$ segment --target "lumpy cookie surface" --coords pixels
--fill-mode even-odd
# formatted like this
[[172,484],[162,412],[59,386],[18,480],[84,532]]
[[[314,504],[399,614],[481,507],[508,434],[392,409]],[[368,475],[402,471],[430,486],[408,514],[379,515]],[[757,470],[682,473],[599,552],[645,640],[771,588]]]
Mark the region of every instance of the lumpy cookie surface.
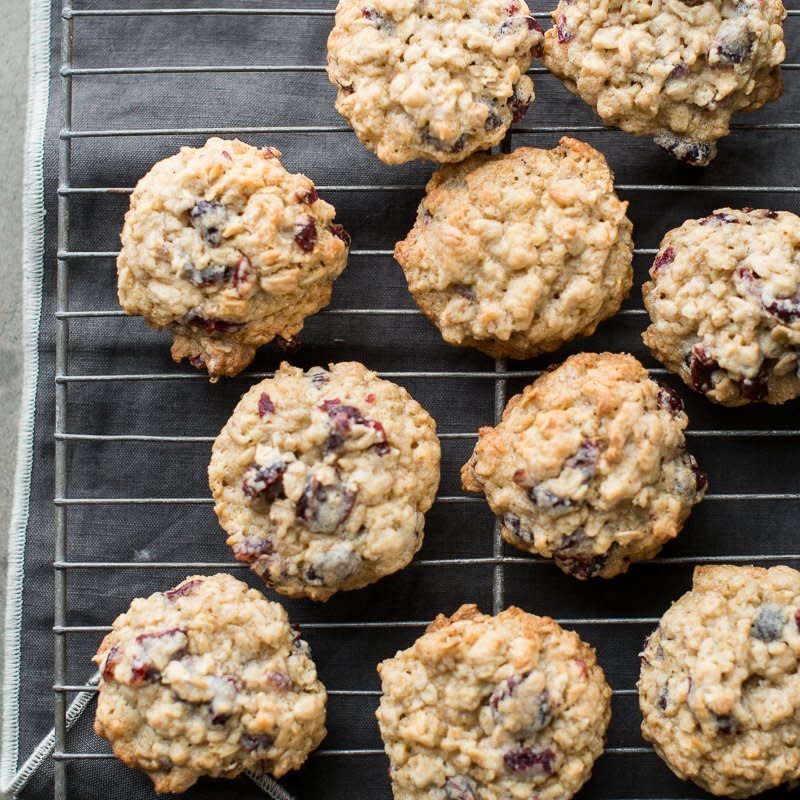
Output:
[[604,122],[634,134],[654,136],[656,143],[680,160],[703,167],[717,155],[717,140],[728,134],[731,116],[737,112],[754,110],[782,95],[783,84],[780,66],[787,54],[783,39],[784,5],[778,0],[654,0],[561,0],[553,15],[555,26],[546,32],[544,64],[564,81],[567,88],[593,106]]
[[688,221],[665,236],[650,272],[651,279],[643,288],[645,304],[652,321],[642,338],[656,357],[697,391],[712,401],[732,407],[754,402],[781,403],[800,396],[800,217],[788,212],[724,208],[703,219]]
[[328,76],[338,90],[336,108],[350,123],[360,140],[386,163],[396,164],[419,158],[442,162],[460,161],[477,150],[487,149],[501,142],[512,122],[521,120],[534,97],[533,83],[525,73],[543,44],[543,34],[522,0],[339,0],[335,25],[328,41]]
[[278,337],[288,341],[302,329],[304,319],[329,304],[333,281],[345,267],[350,239],[343,227],[334,223],[335,208],[319,198],[312,181],[303,175],[289,173],[279,161],[280,152],[272,148],[257,149],[241,142],[212,138],[201,148],[182,148],[178,154],[157,163],[135,187],[121,236],[122,247],[117,263],[119,300],[126,314],[142,315],[150,325],[174,333],[173,358],[177,361],[187,358],[194,367],[206,369],[212,378],[239,373],[252,361],[257,347]]
[[378,665],[383,688],[380,706],[376,713],[390,766],[394,800],[530,800],[569,800],[588,779],[595,761],[602,752],[605,732],[609,723],[611,691],[591,649],[573,632],[565,631],[550,618],[533,616],[513,606],[494,617],[481,614],[475,606],[462,606],[450,619],[440,615],[411,647]]
[[676,774],[717,795],[743,798],[800,780],[800,573],[783,565],[769,569],[751,567],[715,566],[696,568],[692,590],[679,599],[662,617],[659,627],[646,642],[638,687],[643,720],[642,732]]
[[317,367],[306,373],[284,363],[274,377],[256,385],[244,396],[214,444],[209,475],[216,513],[237,559],[248,563],[268,584],[283,594],[326,601],[335,591],[360,588],[406,566],[423,543],[424,514],[433,503],[439,483],[440,448],[434,420],[403,388],[381,379],[357,362],[333,364],[328,371]]
[[552,559],[563,571],[578,578],[611,577],[626,571],[631,562],[651,558],[679,533],[692,508],[703,496],[708,480],[685,447],[684,430],[688,423],[681,399],[667,387],[652,381],[640,363],[630,355],[606,354],[578,354],[536,380],[523,393],[510,400],[498,427],[482,427],[474,454],[461,471],[464,489],[484,493],[490,506],[501,521],[503,538],[518,548]]
[[474,347],[490,355],[526,358],[553,350],[578,335],[591,335],[600,322],[618,311],[632,285],[632,226],[626,215],[627,203],[619,200],[614,191],[613,176],[603,156],[587,144],[564,137],[559,146],[551,150],[521,148],[508,155],[476,156],[461,164],[445,166],[431,178],[415,224],[407,238],[396,245],[395,253],[418,305],[450,344]]
[[283,607],[225,573],[209,577],[193,575],[169,591],[134,600],[128,611],[117,618],[94,658],[102,674],[94,730],[110,741],[116,756],[129,766],[148,772],[158,793],[184,792],[202,776],[233,778],[246,769],[278,776],[299,767],[325,736],[326,691],[319,679],[307,645],[290,625]]

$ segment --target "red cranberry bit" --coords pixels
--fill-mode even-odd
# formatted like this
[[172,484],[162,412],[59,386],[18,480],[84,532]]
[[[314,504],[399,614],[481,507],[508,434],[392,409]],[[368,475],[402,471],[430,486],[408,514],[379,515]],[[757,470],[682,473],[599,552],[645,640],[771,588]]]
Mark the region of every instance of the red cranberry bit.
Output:
[[197,201],[195,205],[189,212],[190,219],[193,226],[203,237],[206,243],[212,247],[217,247],[222,241],[221,229],[226,224],[228,215],[225,206],[215,201],[207,201],[202,199]]
[[709,49],[709,55],[717,57],[719,65],[723,67],[732,67],[745,61],[752,53],[755,36],[745,19],[728,18],[720,26],[716,36]]
[[191,355],[188,360],[191,365],[192,366],[198,369],[202,369],[205,368],[205,363],[201,355]]
[[713,373],[718,369],[719,364],[702,345],[699,343],[694,345],[689,355],[689,367],[691,380],[695,389],[704,393],[712,391],[714,385],[712,379]]
[[554,561],[563,571],[581,580],[585,580],[594,577],[601,571],[607,560],[609,554],[593,554],[591,550],[591,543],[581,529],[577,529],[565,539],[554,555]]
[[281,692],[288,691],[292,686],[292,681],[289,675],[283,672],[275,670],[272,670],[267,673],[266,679],[268,684],[273,688]]
[[376,396],[374,393],[370,393],[366,396],[365,401],[369,404],[374,404],[376,400]]
[[450,153],[451,152],[455,154],[460,153],[464,150],[468,137],[466,133],[462,133],[459,137],[455,142],[450,149]]
[[668,76],[666,80],[676,80],[684,77],[689,73],[689,68],[686,63],[681,61],[674,67]]
[[186,581],[169,590],[164,593],[165,597],[170,600],[174,600],[190,593],[196,587],[203,583],[203,579],[193,579],[195,580]]
[[347,230],[341,224],[333,224],[329,227],[329,231],[335,236],[343,241],[348,248],[353,240]]
[[265,416],[273,414],[275,411],[275,406],[268,393],[262,393],[259,398],[258,405],[258,413],[260,418],[264,418]]
[[707,166],[716,154],[716,147],[713,143],[703,142],[679,138],[671,133],[665,132],[656,136],[654,140],[661,148],[682,162],[694,166]]
[[700,468],[694,456],[687,453],[685,457],[692,472],[695,478],[695,492],[698,493],[705,491],[708,485],[708,477],[706,472]]
[[212,265],[203,270],[196,269],[193,265],[187,264],[182,275],[194,286],[199,288],[216,287],[230,282],[233,275],[233,268]]
[[800,631],[800,609],[799,609],[795,611],[794,618],[795,625],[799,633]]
[[108,680],[112,680],[114,677],[114,668],[118,660],[120,649],[118,645],[113,645],[107,652],[103,666],[102,675],[103,679]]
[[487,131],[495,130],[501,127],[503,123],[503,121],[501,117],[493,111],[490,111],[485,121],[484,126]]
[[669,410],[673,415],[677,415],[684,410],[684,404],[681,398],[674,389],[656,380],[658,386],[657,403],[658,407],[662,409]]
[[584,660],[580,658],[575,658],[574,660],[578,665],[580,669],[582,677],[588,678],[588,671],[587,666]]
[[233,286],[240,295],[244,286],[249,283],[251,271],[251,265],[248,259],[244,256],[242,256],[237,263],[233,271]]
[[504,754],[504,764],[507,771],[517,774],[551,776],[555,770],[555,752],[549,748],[518,747]]
[[742,397],[753,402],[759,402],[765,400],[768,394],[768,386],[770,370],[767,362],[763,362],[755,378],[751,379],[747,378],[741,381],[740,390]]
[[296,513],[299,520],[310,530],[315,533],[334,533],[348,518],[355,503],[356,493],[341,485],[325,486],[312,474],[307,478],[302,494],[296,505]]
[[388,33],[393,31],[394,23],[384,15],[373,8],[362,8],[362,16],[375,25],[377,29]]
[[732,715],[715,715],[715,719],[717,731],[720,735],[726,736],[735,734],[737,729],[737,721]]
[[267,734],[257,734],[243,733],[240,739],[240,742],[243,748],[249,753],[266,755],[274,742],[274,737]]
[[318,236],[314,217],[306,216],[299,219],[295,225],[295,230],[294,241],[300,249],[307,253],[312,252],[315,248]]
[[239,332],[245,327],[245,323],[237,323],[209,317],[197,308],[189,309],[184,319],[185,324],[191,327],[199,329],[209,334],[221,333],[224,334],[233,334]]
[[512,113],[512,123],[518,123],[523,120],[529,108],[530,102],[521,98],[515,91],[509,101],[509,107]]
[[584,478],[584,482],[588,482],[595,475],[600,451],[598,443],[594,440],[585,440],[581,445],[577,453],[565,462],[565,468],[574,468],[580,470]]
[[658,696],[657,703],[658,708],[662,711],[666,710],[668,703],[668,688],[665,684],[661,689]]
[[498,687],[490,697],[489,703],[493,710],[497,710],[500,702],[509,697],[513,696],[515,688],[527,678],[530,673],[526,673],[522,675],[514,675],[500,683]]
[[561,14],[557,20],[556,25],[558,40],[560,44],[565,44],[572,40],[573,35],[567,27],[566,15]]
[[733,215],[726,212],[717,212],[700,220],[700,225],[706,226],[707,225],[737,224],[741,223],[739,219]]
[[444,789],[446,800],[477,800],[477,785],[472,779],[466,776],[455,776],[447,779]]
[[653,276],[673,263],[675,259],[675,252],[673,247],[669,246],[656,257],[651,272]]
[[186,649],[178,635],[186,636],[186,629],[178,627],[164,631],[137,635],[135,642],[141,646],[143,652],[134,656],[131,665],[130,685],[139,685],[144,683],[157,682],[160,678],[160,673],[153,663],[147,659],[146,655],[155,641],[165,638],[175,639],[173,652],[169,654],[170,660],[183,657],[186,653]]
[[211,710],[212,715],[210,719],[210,723],[216,726],[220,726],[224,725],[234,716],[230,713],[218,713]]
[[379,421],[364,418],[360,411],[354,407],[341,404],[340,399],[325,400],[319,408],[328,414],[330,422],[330,431],[325,450],[326,454],[339,450],[343,445],[354,424],[369,427],[378,432],[380,439],[375,448],[379,455],[386,455],[390,451],[383,426]]
[[308,191],[304,192],[298,193],[297,200],[300,204],[312,205],[320,199],[316,188],[312,186]]
[[233,545],[233,549],[235,557],[239,561],[250,563],[256,561],[262,557],[272,555],[274,548],[271,539],[252,536],[245,539]]
[[767,312],[775,316],[787,325],[795,322],[800,319],[800,292],[791,297],[785,298],[777,298],[768,303],[765,303],[764,306]]
[[309,373],[308,378],[314,385],[318,387],[328,383],[330,380],[330,373],[326,370],[317,368],[317,370]]
[[504,13],[510,16],[516,15],[520,10],[520,4],[517,2],[510,2],[504,9]]
[[288,465],[282,461],[277,461],[263,466],[253,465],[245,471],[242,484],[242,490],[251,500],[264,500],[271,502],[283,496],[284,488],[282,479]]

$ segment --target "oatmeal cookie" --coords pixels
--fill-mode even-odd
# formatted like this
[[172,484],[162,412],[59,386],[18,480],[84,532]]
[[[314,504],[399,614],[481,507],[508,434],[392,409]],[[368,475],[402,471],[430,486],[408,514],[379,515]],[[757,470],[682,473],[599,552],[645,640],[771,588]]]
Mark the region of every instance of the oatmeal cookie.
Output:
[[134,600],[126,613],[118,616],[94,658],[102,674],[94,727],[96,733],[110,741],[115,755],[127,765],[147,772],[158,794],[184,792],[202,776],[233,779],[244,770],[268,772],[277,777],[300,767],[325,736],[326,692],[318,677],[307,644],[290,625],[283,607],[225,573],[209,577],[191,576],[169,591]]
[[688,423],[681,399],[672,390],[651,380],[642,365],[631,355],[585,353],[570,357],[560,366],[546,373],[509,401],[499,426],[482,428],[473,456],[461,471],[465,490],[484,493],[490,506],[502,522],[502,537],[518,548],[550,558],[566,573],[582,579],[598,576],[608,579],[626,571],[631,562],[652,558],[679,533],[693,506],[702,499],[708,482],[693,456],[686,452],[684,431]]
[[451,344],[474,347],[490,355],[522,359],[554,350],[577,335],[591,335],[601,321],[616,313],[632,286],[632,226],[626,215],[628,203],[620,201],[614,191],[613,176],[603,156],[588,144],[565,137],[553,150],[521,148],[508,155],[474,156],[463,164],[444,166],[430,180],[415,225],[407,238],[396,245],[395,256],[405,271],[410,289],[421,309]]
[[440,447],[433,418],[402,388],[380,378],[357,362],[330,365],[330,371],[315,367],[307,373],[284,363],[274,377],[255,385],[242,399],[214,444],[208,475],[218,517],[237,559],[248,563],[266,583],[286,596],[326,600],[337,591],[361,588],[406,566],[423,543],[424,513],[432,506],[439,483]]
[[769,569],[748,566],[710,566],[696,568],[692,590],[679,599],[664,615],[657,630],[649,637],[644,650],[638,689],[643,720],[642,733],[675,774],[717,795],[744,799],[784,784],[793,785],[800,781],[800,573],[783,565]]
[[788,212],[724,208],[703,219],[688,221],[665,236],[650,272],[651,280],[643,286],[645,305],[653,321],[642,337],[657,359],[682,378],[684,382],[713,401],[731,407],[759,401],[778,404],[800,396],[800,217]]
[[333,282],[346,266],[350,237],[342,226],[334,224],[335,208],[319,198],[310,178],[287,172],[279,160],[280,152],[272,148],[257,149],[241,142],[211,138],[201,149],[183,147],[178,154],[157,163],[134,189],[121,237],[122,248],[117,262],[119,299],[125,313],[142,315],[151,326],[173,332],[172,357],[177,361],[187,358],[194,367],[206,369],[213,380],[224,375],[236,375],[252,361],[257,347],[276,338],[288,340],[302,330],[304,319],[329,304]]
[[589,778],[594,762],[603,751],[604,737],[611,715],[611,691],[593,650],[573,632],[565,631],[549,617],[537,617],[513,606],[494,617],[481,614],[475,605],[464,605],[450,618],[440,615],[414,645],[379,664],[383,695],[376,713],[388,757],[395,800],[500,800],[512,799],[569,800]]
[[535,55],[540,55],[544,36],[524,0],[339,0],[335,25],[328,41],[328,76],[338,90],[336,108],[353,127],[360,141],[388,164],[400,164],[420,157],[439,162],[458,162],[476,151],[500,144],[512,123],[521,120],[534,98],[533,82],[526,74]]
[[654,136],[656,143],[681,161],[703,167],[716,157],[718,140],[729,133],[732,114],[758,109],[783,94],[781,64],[786,56],[782,23],[786,13],[781,0],[576,0],[561,0],[553,15],[555,26],[546,32],[544,62],[549,69],[564,81],[567,88],[590,104],[606,123],[638,135]]

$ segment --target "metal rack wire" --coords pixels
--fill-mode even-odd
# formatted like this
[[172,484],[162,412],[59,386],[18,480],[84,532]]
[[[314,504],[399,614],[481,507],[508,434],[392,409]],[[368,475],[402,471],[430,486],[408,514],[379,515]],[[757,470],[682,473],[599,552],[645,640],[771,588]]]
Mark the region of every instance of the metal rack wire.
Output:
[[[76,692],[97,692],[96,685],[68,682],[67,638],[74,634],[100,634],[110,629],[108,625],[79,625],[71,623],[67,598],[67,576],[72,571],[143,569],[156,575],[162,570],[246,570],[247,566],[231,561],[102,561],[72,560],[68,552],[68,510],[78,506],[128,506],[211,505],[211,497],[110,496],[92,497],[70,495],[68,476],[69,447],[80,442],[183,444],[209,444],[215,437],[194,434],[156,435],[135,433],[91,434],[72,431],[68,419],[68,391],[78,384],[148,382],[205,381],[203,374],[181,372],[73,373],[70,367],[70,324],[124,316],[119,309],[77,310],[70,308],[70,264],[77,261],[114,259],[118,253],[108,250],[72,250],[71,200],[89,195],[127,195],[132,187],[73,186],[73,145],[79,139],[220,135],[315,134],[353,135],[346,125],[124,128],[76,128],[80,119],[73,100],[74,82],[88,76],[112,79],[127,75],[207,73],[322,73],[323,64],[277,65],[228,64],[171,66],[145,65],[117,67],[75,67],[73,58],[76,27],[89,18],[186,17],[188,25],[197,16],[332,17],[334,9],[272,8],[246,8],[98,9],[73,7],[73,0],[62,0],[61,41],[62,127],[59,138],[59,153],[55,419],[55,580],[54,635],[55,799],[73,797],[67,786],[68,762],[113,759],[107,752],[68,752],[68,698]],[[463,558],[420,558],[410,569],[491,567],[493,612],[506,607],[506,568],[551,569],[548,561],[507,554],[496,524],[491,556]],[[541,370],[512,368],[503,360],[496,360],[493,370],[405,370],[381,372],[383,377],[398,380],[448,381],[475,380],[493,383],[494,419],[499,422],[509,391],[509,381],[534,379]],[[797,195],[800,185],[618,184],[619,192],[732,193]],[[750,553],[746,554],[660,557],[639,567],[723,562],[746,563],[800,560],[800,553]],[[763,439],[765,443],[788,438],[800,440],[800,429],[689,430],[688,436],[698,440]],[[306,622],[303,627],[312,630],[382,629],[397,628],[421,632],[428,620]],[[659,619],[652,616],[566,617],[557,620],[564,625],[609,628],[654,625]],[[800,502],[800,492],[736,492],[710,492],[705,502]],[[330,194],[360,192],[422,192],[422,185],[379,183],[320,185],[318,190]],[[547,133],[590,133],[607,131],[601,125],[543,126],[520,125],[504,142],[503,151],[511,151],[512,136]],[[419,317],[419,311],[408,308],[342,308],[321,312],[332,318],[350,316]],[[316,752],[315,758],[380,756],[382,749],[332,746]],[[735,131],[800,131],[800,121],[785,123],[736,124]],[[329,689],[331,697],[376,698],[380,693],[376,689]],[[645,746],[610,746],[605,752],[614,756],[636,756],[653,752]],[[481,498],[444,494],[437,498],[437,505],[484,504]],[[391,249],[354,249],[353,260],[392,256]],[[790,40],[799,22],[800,8],[788,11],[787,32]],[[475,438],[475,432],[441,433],[442,440],[468,441]],[[637,690],[630,686],[614,688],[615,697],[634,696]],[[627,308],[620,315],[636,318],[646,314],[643,308]],[[262,379],[269,373],[251,371],[240,377],[246,380]],[[651,248],[637,248],[636,256],[649,256],[658,252]],[[783,65],[788,74],[800,69],[798,62]],[[535,12],[535,16],[548,20],[549,12]],[[152,589],[163,588],[156,578]],[[652,369],[654,374],[667,374],[661,369]]]

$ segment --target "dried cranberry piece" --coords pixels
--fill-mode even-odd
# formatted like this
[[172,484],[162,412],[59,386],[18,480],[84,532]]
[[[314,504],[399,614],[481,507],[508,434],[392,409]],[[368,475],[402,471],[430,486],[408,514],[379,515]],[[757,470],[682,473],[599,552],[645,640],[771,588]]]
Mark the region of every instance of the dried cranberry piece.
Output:
[[202,199],[197,201],[189,213],[190,220],[194,228],[203,235],[205,242],[212,247],[216,247],[221,243],[222,237],[220,230],[226,224],[228,213],[224,205],[215,201],[207,201]]
[[253,500],[265,500],[269,502],[273,501],[284,495],[283,477],[288,465],[283,461],[276,461],[263,466],[254,464],[245,471],[242,483],[242,491]]
[[660,147],[680,161],[693,166],[706,166],[712,161],[716,154],[716,144],[679,138],[670,132],[662,132],[656,136],[654,140]]
[[517,94],[516,90],[508,102],[509,107],[512,113],[512,123],[516,124],[522,121],[527,113],[530,105],[530,101],[522,98]]
[[244,733],[239,740],[243,748],[248,752],[256,754],[266,754],[274,743],[274,737],[267,734],[257,734]]
[[530,775],[541,775],[550,776],[555,772],[555,752],[550,748],[518,747],[505,753],[503,759],[506,770],[512,773]]
[[383,426],[379,421],[364,418],[360,411],[355,407],[342,404],[340,399],[325,400],[320,408],[328,414],[330,422],[330,431],[325,449],[326,454],[339,450],[343,445],[354,424],[371,428],[379,433],[380,439],[375,446],[377,454],[386,455],[390,451]]
[[267,674],[266,679],[268,684],[273,688],[279,691],[283,692],[287,691],[291,688],[293,683],[289,675],[283,672],[275,670],[270,670]]
[[484,126],[487,131],[491,131],[499,128],[503,125],[503,121],[501,117],[493,111],[490,111],[485,121]]
[[573,36],[572,32],[568,29],[567,25],[566,16],[562,14],[558,18],[556,22],[557,36],[560,44],[565,44],[572,40]]
[[704,492],[708,485],[708,476],[706,472],[700,468],[694,456],[690,454],[686,454],[684,457],[695,478],[695,492],[698,493]]
[[669,246],[656,257],[652,267],[651,274],[654,275],[673,263],[675,259],[675,252],[673,247]]
[[710,58],[716,56],[719,65],[725,67],[732,67],[745,61],[752,53],[755,37],[746,20],[742,19],[729,18],[722,22],[715,37],[710,46],[709,51]]
[[200,288],[205,288],[215,286],[220,286],[230,282],[233,275],[233,268],[214,265],[212,265],[203,270],[198,270],[192,264],[187,264],[184,270],[183,276],[194,286]]
[[233,272],[233,284],[235,289],[240,293],[243,286],[249,282],[251,270],[251,265],[249,260],[244,256],[242,256],[237,263]]
[[319,368],[315,368],[314,370],[309,372],[308,375],[309,380],[316,386],[321,386],[328,383],[330,380],[330,373],[326,370]]
[[662,409],[669,410],[673,415],[677,415],[684,410],[684,405],[683,401],[676,391],[667,385],[656,380],[658,386],[657,403],[658,407]]
[[[180,635],[186,636],[186,629],[177,627],[164,631],[141,634],[135,638],[135,642],[141,646],[143,652],[135,654],[131,663],[131,685],[155,682],[160,679],[160,672],[151,661],[147,659],[146,655],[156,641],[167,637],[174,638]],[[168,655],[170,660],[183,657],[187,652],[185,647],[180,641],[176,641],[174,651]]]
[[221,726],[224,725],[232,718],[233,714],[231,713],[216,713],[212,712],[212,715],[209,722],[213,725]]
[[185,324],[191,327],[199,329],[209,334],[219,333],[226,334],[233,334],[239,332],[245,327],[245,323],[237,323],[209,317],[197,308],[193,308],[188,311],[184,318]]
[[748,378],[743,379],[740,386],[740,390],[742,397],[753,402],[759,402],[765,400],[768,394],[769,366],[765,361],[760,368],[755,378],[752,379]]
[[163,593],[168,600],[174,600],[190,593],[196,587],[203,583],[203,579],[192,579],[194,580],[186,581],[171,589]]
[[444,790],[446,800],[477,800],[477,785],[474,780],[466,776],[459,775],[446,779]]
[[766,304],[765,309],[771,314],[777,317],[784,323],[789,324],[800,320],[800,292],[791,297],[787,298],[777,298]]
[[352,241],[352,239],[348,231],[341,224],[331,224],[328,230],[335,236],[343,241],[348,248]]
[[258,413],[260,418],[264,418],[265,416],[273,414],[275,411],[275,406],[269,394],[265,393],[262,393],[259,398],[258,405]]
[[675,65],[675,66],[670,73],[667,78],[667,80],[676,80],[686,76],[689,72],[689,68],[686,63],[682,61]]
[[735,734],[737,729],[737,720],[731,715],[715,715],[715,720],[717,732],[721,735],[726,736]]
[[312,205],[320,199],[316,189],[313,185],[310,189],[305,192],[301,192],[297,194],[296,198],[299,203],[308,205]]
[[775,641],[781,637],[785,623],[785,608],[772,604],[767,604],[760,608],[753,622],[751,630],[751,635],[755,638],[765,642]]
[[591,544],[582,529],[577,529],[564,540],[554,555],[554,561],[564,572],[582,580],[594,577],[602,570],[608,558],[608,554],[592,554]]
[[580,470],[584,478],[584,482],[588,482],[595,475],[600,451],[598,441],[586,439],[580,446],[576,454],[565,462],[565,468],[572,468]]
[[795,611],[794,617],[795,625],[799,633],[800,631],[800,609],[799,609]]
[[114,668],[118,660],[120,649],[118,645],[113,645],[107,652],[103,666],[102,675],[103,679],[108,680],[112,680],[114,677]]
[[361,556],[353,550],[349,543],[342,542],[335,545],[325,552],[308,567],[305,572],[305,578],[310,583],[316,585],[336,586],[340,585],[359,570],[362,562]]
[[704,226],[711,225],[734,224],[739,224],[740,220],[733,215],[726,212],[716,212],[698,221],[699,224]]
[[688,358],[688,363],[692,384],[696,390],[704,393],[712,391],[714,385],[712,379],[713,374],[718,369],[719,364],[705,348],[702,344],[698,343],[693,346]]
[[374,24],[378,30],[388,33],[391,33],[394,29],[394,22],[378,11],[373,8],[362,8],[362,16]]
[[318,236],[315,220],[312,216],[307,216],[299,218],[295,225],[295,230],[294,241],[300,249],[307,253],[312,252],[315,248]]
[[270,556],[274,551],[274,547],[271,539],[251,536],[233,545],[234,554],[237,560],[250,563],[257,560],[263,556]]
[[669,693],[668,686],[664,685],[661,689],[658,696],[657,703],[658,708],[663,711],[666,710],[668,703],[668,695]]
[[464,150],[468,138],[466,133],[460,135],[450,149],[450,152],[454,153],[460,153]]
[[537,21],[532,16],[518,16],[504,21],[501,25],[498,31],[499,36],[507,35],[523,25],[529,30],[533,30],[543,34],[543,30]]
[[334,533],[348,518],[354,505],[356,496],[355,492],[340,484],[326,485],[320,482],[312,473],[306,480],[301,496],[296,505],[296,513],[299,520],[314,533]]

